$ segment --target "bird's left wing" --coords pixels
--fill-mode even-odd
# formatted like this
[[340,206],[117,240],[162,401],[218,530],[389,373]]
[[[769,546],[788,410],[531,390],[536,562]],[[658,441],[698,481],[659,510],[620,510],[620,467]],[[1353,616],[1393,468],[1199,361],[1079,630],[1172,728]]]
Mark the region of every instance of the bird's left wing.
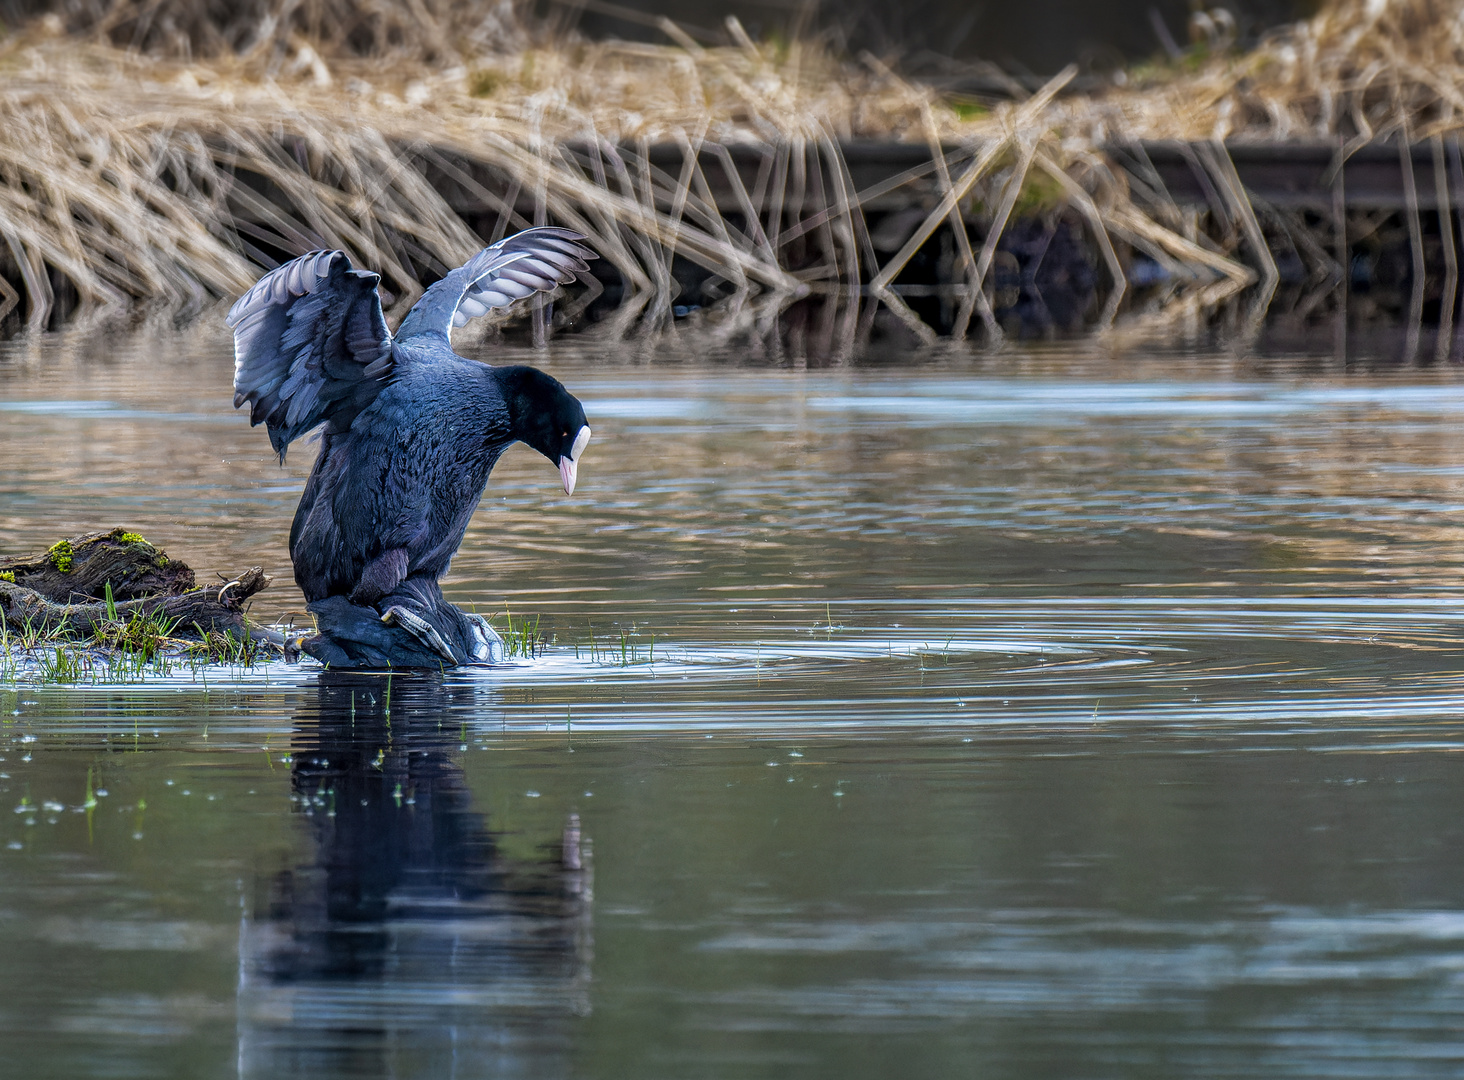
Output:
[[380,275],[353,269],[348,257],[341,251],[313,251],[268,273],[232,307],[227,320],[235,336],[235,408],[251,403],[251,425],[265,423],[274,448],[283,462],[288,443],[325,421],[333,431],[343,431],[375,398],[393,370],[392,337],[387,327],[376,290]]
[[579,233],[555,227],[535,227],[510,236],[487,248],[431,286],[399,326],[397,341],[428,332],[447,333],[494,308],[505,306],[538,292],[548,291],[574,280],[577,274],[589,272],[586,260],[598,257],[593,251],[579,242],[587,239]]

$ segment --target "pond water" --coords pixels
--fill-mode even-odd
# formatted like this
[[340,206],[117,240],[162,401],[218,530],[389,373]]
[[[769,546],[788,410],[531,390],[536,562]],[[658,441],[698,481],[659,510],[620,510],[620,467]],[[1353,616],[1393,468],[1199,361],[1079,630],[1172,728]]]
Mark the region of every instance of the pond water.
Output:
[[[1464,371],[1330,359],[1049,345],[819,367],[754,363],[691,338],[654,345],[563,341],[532,355],[583,399],[595,434],[571,500],[548,463],[520,447],[502,461],[445,586],[455,602],[537,620],[547,650],[499,668],[420,675],[329,673],[312,664],[195,672],[123,686],[0,685],[0,1075],[22,1077],[1175,1077],[1456,1077],[1464,1051],[1464,608]],[[300,444],[282,468],[231,405],[228,333],[214,320],[181,332],[42,337],[0,345],[0,552],[25,552],[77,532],[125,523],[208,575],[262,565],[276,577],[254,614],[303,620],[285,539],[314,448]]]

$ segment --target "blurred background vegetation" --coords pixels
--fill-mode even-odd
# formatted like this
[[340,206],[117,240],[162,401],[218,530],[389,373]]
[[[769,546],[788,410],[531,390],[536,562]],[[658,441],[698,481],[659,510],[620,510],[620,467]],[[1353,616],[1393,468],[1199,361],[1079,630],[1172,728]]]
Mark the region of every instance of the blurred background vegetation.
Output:
[[[0,334],[152,309],[186,316],[239,293],[265,269],[312,248],[338,248],[381,273],[389,317],[402,313],[432,280],[505,232],[549,222],[582,231],[602,255],[585,292],[555,297],[532,317],[536,343],[555,329],[601,322],[613,334],[697,314],[738,335],[815,296],[829,299],[828,332],[843,347],[884,317],[925,341],[977,327],[999,340],[1013,312],[1031,307],[1040,333],[1107,328],[1119,317],[1188,318],[1261,283],[1260,312],[1283,277],[1333,289],[1351,267],[1356,242],[1383,235],[1412,321],[1458,281],[1447,175],[1464,122],[1464,5],[1460,0],[1109,0],[1032,0],[1024,4],[786,0],[614,3],[609,0],[0,0]],[[1269,206],[1249,192],[1230,154],[1237,143],[1306,146],[1319,153],[1303,206]],[[1348,225],[1341,170],[1361,149],[1422,145],[1422,166],[1389,152],[1389,201]],[[1179,145],[1179,192],[1145,155]],[[1431,299],[1418,284],[1432,264],[1441,290]]]
[[[476,15],[484,31],[499,27],[509,48],[524,43],[509,27],[542,39],[572,31],[592,40],[665,41],[657,20],[670,17],[704,45],[726,42],[725,17],[735,16],[755,40],[819,39],[836,53],[854,55],[866,49],[908,74],[946,80],[958,76],[961,62],[992,61],[1014,75],[1051,75],[1072,61],[1086,71],[1108,71],[1188,43],[1190,18],[1203,7],[1191,0],[1034,0],[1019,4],[974,0],[622,0],[483,0],[474,4],[439,0],[305,0],[289,4],[261,0],[0,0],[0,18],[11,28],[48,13],[58,16],[70,33],[103,31],[114,44],[173,54],[209,55],[247,49],[284,19],[292,30],[364,55],[419,37],[409,24],[435,23],[459,29]],[[1236,42],[1243,48],[1272,28],[1316,13],[1320,0],[1228,0],[1222,6],[1234,17]],[[481,45],[476,34],[462,46]]]

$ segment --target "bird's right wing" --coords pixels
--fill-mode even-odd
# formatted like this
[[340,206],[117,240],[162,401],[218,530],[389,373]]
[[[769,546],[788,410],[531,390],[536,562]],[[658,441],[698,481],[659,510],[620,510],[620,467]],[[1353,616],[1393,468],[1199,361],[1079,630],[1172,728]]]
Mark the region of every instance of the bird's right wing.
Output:
[[353,269],[348,257],[341,251],[315,251],[294,259],[264,276],[232,307],[226,323],[234,330],[236,366],[234,406],[251,403],[251,425],[265,423],[273,446],[283,460],[289,443],[325,421],[333,431],[345,431],[356,416],[374,400],[392,372],[392,341],[376,290],[380,275]]
[[543,292],[575,280],[577,274],[588,272],[587,260],[598,256],[581,242],[586,237],[571,230],[541,226],[524,230],[480,251],[463,266],[452,271],[430,287],[399,326],[397,340],[402,340],[420,333],[435,332],[445,334],[494,308],[506,306],[537,292]]

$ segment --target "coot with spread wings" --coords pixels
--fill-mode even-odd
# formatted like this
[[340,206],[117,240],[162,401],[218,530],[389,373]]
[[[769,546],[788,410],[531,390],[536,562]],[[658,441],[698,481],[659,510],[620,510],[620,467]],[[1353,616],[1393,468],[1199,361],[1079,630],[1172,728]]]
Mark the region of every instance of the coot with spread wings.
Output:
[[319,426],[322,444],[290,530],[290,551],[296,577],[320,632],[302,643],[305,650],[334,667],[447,665],[498,660],[503,647],[486,621],[446,603],[439,586],[500,455],[515,441],[522,441],[556,464],[565,493],[572,494],[590,432],[582,406],[557,380],[532,366],[492,366],[458,357],[451,348],[449,332],[489,310],[572,281],[595,255],[569,230],[539,226],[490,246],[430,287],[392,335],[386,324],[377,292],[378,274],[353,268],[343,251],[312,251],[268,273],[233,306],[227,319],[235,338],[235,408],[250,404],[251,425],[264,424],[282,463],[291,442]]

